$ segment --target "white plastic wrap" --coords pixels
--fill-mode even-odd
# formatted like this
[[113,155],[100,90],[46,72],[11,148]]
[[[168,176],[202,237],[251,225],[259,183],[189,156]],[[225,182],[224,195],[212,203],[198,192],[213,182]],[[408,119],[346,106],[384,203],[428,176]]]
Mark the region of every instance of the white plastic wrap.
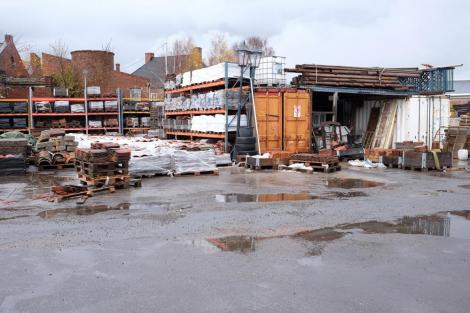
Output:
[[[225,77],[225,64],[227,64],[227,74],[228,78],[236,78],[240,77],[240,67],[238,64],[234,63],[223,62],[218,64],[200,69],[183,73],[182,84],[180,85],[185,86],[224,79]],[[245,70],[243,77],[245,78],[249,78],[249,70]]]
[[80,103],[76,104],[71,104],[70,107],[72,113],[84,113],[85,111],[84,104]]
[[179,150],[175,150],[173,154],[173,165],[174,173],[177,174],[197,172],[213,171],[217,169],[215,155],[214,150],[194,151]]
[[[217,114],[213,115],[205,115],[193,116],[191,120],[191,131],[208,132],[216,132],[218,133],[225,132],[225,126],[226,120],[225,115],[221,114]],[[237,124],[237,120],[235,115],[229,115],[228,120],[228,131],[236,131]],[[240,118],[240,126],[247,126],[247,117],[243,114]]]

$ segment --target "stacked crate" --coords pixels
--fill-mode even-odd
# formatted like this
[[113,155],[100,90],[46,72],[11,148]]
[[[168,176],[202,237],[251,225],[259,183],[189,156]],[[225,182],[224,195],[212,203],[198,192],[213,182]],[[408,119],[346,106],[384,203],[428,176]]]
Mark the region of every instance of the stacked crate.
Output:
[[90,149],[77,149],[76,154],[75,167],[78,173],[78,177],[82,184],[91,187],[98,187],[109,186],[123,188],[128,188],[130,179],[128,171],[130,157],[131,155],[130,149],[126,149],[120,148],[119,144],[111,143],[93,143]]

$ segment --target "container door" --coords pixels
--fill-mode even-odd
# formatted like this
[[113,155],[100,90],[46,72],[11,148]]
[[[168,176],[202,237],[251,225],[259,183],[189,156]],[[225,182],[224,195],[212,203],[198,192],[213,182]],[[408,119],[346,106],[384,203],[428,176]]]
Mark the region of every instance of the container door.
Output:
[[296,91],[286,91],[284,94],[284,150],[295,153],[300,152],[310,152],[310,123],[311,105],[310,94],[304,90],[298,90]]
[[277,151],[282,150],[282,97],[280,92],[271,92],[255,92],[255,99],[256,111],[260,148],[260,152],[263,153],[270,151]]

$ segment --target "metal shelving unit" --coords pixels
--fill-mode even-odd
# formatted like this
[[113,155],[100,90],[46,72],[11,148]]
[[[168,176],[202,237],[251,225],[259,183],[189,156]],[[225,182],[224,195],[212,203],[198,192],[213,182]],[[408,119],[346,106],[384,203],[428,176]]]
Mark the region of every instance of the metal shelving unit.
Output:
[[[192,140],[195,138],[200,138],[223,139],[224,143],[225,151],[228,151],[229,143],[231,139],[231,133],[228,126],[233,122],[229,120],[229,116],[232,111],[236,115],[236,109],[233,110],[229,109],[227,101],[229,91],[236,91],[240,90],[239,79],[228,77],[228,61],[225,64],[225,77],[219,80],[198,84],[183,87],[169,90],[165,90],[165,97],[168,95],[184,95],[189,96],[196,94],[219,90],[225,90],[225,104],[223,108],[202,110],[167,110],[165,107],[165,119],[174,118],[181,116],[186,116],[190,118],[195,115],[206,115],[225,114],[225,123],[224,132],[220,133],[205,132],[183,131],[165,128],[166,135],[174,136],[177,140],[181,137],[188,137]],[[246,86],[243,80],[243,90],[248,89],[249,87],[249,80],[246,80]]]

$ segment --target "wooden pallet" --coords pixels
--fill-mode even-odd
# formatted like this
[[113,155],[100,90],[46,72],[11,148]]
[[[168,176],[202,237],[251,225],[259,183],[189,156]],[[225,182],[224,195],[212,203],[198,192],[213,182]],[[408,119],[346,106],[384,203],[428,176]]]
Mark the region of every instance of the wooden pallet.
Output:
[[42,164],[36,165],[39,171],[46,170],[50,170],[55,169],[59,170],[67,168],[73,168],[75,164],[71,163],[64,163],[62,164],[56,164],[46,165]]
[[188,176],[195,175],[193,176],[208,175],[215,175],[215,176],[219,175],[219,171],[217,170],[214,170],[210,171],[193,171],[189,172],[175,173],[174,176]]
[[90,186],[94,186],[109,185],[117,187],[122,186],[124,186],[124,188],[128,188],[130,179],[129,175],[117,175],[111,176],[91,177],[86,175],[80,174],[78,174],[78,177],[82,185]]

